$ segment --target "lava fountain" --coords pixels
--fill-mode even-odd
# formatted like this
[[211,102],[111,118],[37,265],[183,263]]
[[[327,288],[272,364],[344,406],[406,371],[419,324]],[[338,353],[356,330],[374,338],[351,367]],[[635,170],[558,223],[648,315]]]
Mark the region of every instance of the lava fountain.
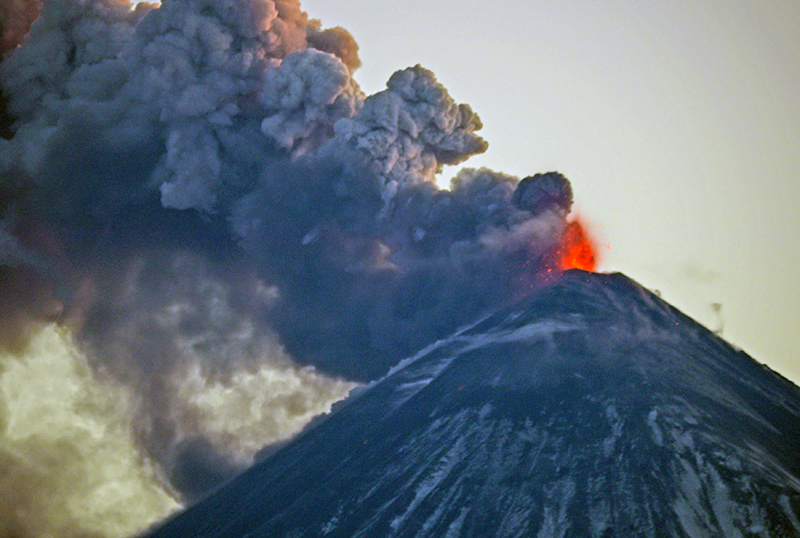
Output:
[[594,272],[598,263],[598,257],[594,239],[590,235],[587,230],[580,217],[576,217],[567,223],[563,233],[561,241],[555,253],[559,269],[563,270],[572,269],[579,269],[587,271]]

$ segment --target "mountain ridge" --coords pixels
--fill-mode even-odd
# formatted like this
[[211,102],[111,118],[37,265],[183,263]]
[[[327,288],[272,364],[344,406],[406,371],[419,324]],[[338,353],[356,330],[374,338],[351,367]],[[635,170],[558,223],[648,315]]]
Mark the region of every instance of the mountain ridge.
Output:
[[506,308],[428,347],[340,405],[332,414],[204,500],[155,529],[151,536],[651,536],[793,536],[800,532],[800,463],[795,450],[800,444],[800,388],[721,339],[624,275],[567,271],[561,278]]

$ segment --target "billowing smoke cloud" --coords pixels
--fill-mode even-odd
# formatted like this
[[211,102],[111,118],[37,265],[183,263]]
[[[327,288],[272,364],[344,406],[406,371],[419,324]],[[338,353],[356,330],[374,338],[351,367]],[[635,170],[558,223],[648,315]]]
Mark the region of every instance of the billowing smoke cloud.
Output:
[[[194,499],[247,464],[262,445],[286,439],[358,382],[376,378],[406,355],[529,290],[547,278],[548,258],[561,240],[573,197],[568,181],[555,172],[520,180],[487,170],[462,170],[444,191],[432,181],[443,166],[457,164],[486,149],[478,116],[466,105],[456,103],[431,72],[417,65],[394,73],[384,91],[365,97],[352,75],[360,64],[355,42],[344,28],[325,29],[301,10],[297,0],[166,0],[160,5],[115,0],[45,0],[23,43],[7,54],[0,66],[0,82],[12,123],[0,145],[0,192],[5,193],[0,234],[3,321],[15,329],[1,333],[4,361],[21,361],[41,333],[57,324],[69,332],[97,382],[114,384],[131,395],[125,407],[131,439],[161,490],[179,499]],[[4,406],[0,422],[7,438],[10,412]],[[21,523],[19,534],[40,532]]]
[[110,379],[98,379],[65,330],[50,324],[31,338],[25,351],[12,357],[0,353],[3,369],[0,375],[0,499],[0,537],[45,536],[127,536],[178,507],[169,486],[160,482],[148,460],[143,460],[135,442],[131,422],[134,405],[132,392]]

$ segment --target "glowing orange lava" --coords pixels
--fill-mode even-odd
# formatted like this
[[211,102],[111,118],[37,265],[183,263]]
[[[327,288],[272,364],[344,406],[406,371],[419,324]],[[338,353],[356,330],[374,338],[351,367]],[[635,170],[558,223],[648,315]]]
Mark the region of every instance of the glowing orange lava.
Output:
[[561,244],[556,253],[559,265],[562,270],[573,269],[579,269],[587,271],[595,271],[598,261],[594,242],[579,219],[577,218],[567,223],[562,238]]
[[[583,220],[578,217],[574,217],[571,221],[567,222],[561,236],[560,241],[556,244],[541,257],[536,264],[537,269],[534,274],[525,274],[520,280],[520,290],[525,293],[557,280],[564,271],[571,269],[578,269],[590,272],[596,271],[599,260],[595,239],[587,230]],[[527,267],[529,262],[527,260],[520,269]],[[610,251],[610,246],[606,246]]]

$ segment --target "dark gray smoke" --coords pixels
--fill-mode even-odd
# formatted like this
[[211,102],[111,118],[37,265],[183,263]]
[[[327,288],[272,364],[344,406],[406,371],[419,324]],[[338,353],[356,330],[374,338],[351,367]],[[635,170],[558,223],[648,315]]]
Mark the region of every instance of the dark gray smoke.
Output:
[[564,176],[555,172],[549,172],[544,174],[539,174],[523,179],[517,187],[512,197],[512,204],[519,209],[528,211],[536,215],[554,206],[560,207],[568,213],[571,208],[573,197],[571,186]]
[[[160,464],[174,487],[193,497],[228,475],[230,462],[200,435],[188,439],[175,422],[175,375],[194,364],[206,379],[225,383],[240,371],[253,371],[286,348],[291,362],[357,381],[373,380],[406,355],[527,291],[541,281],[542,257],[560,241],[572,200],[568,181],[555,172],[522,180],[487,170],[461,170],[447,191],[434,185],[436,173],[486,150],[479,117],[465,104],[457,104],[429,70],[416,66],[394,73],[381,93],[365,97],[352,75],[360,64],[355,42],[344,28],[325,29],[301,10],[297,0],[164,0],[160,7],[143,3],[133,8],[122,0],[46,0],[23,44],[4,57],[0,70],[13,136],[0,142],[2,192],[9,193],[0,230],[0,261],[6,274],[25,269],[48,281],[65,311],[48,314],[76,326],[79,340],[98,371],[132,387],[141,398],[136,433],[144,450]],[[3,288],[4,304],[32,324],[47,308],[29,306],[22,287]],[[24,232],[34,224],[43,231],[37,235]]]

